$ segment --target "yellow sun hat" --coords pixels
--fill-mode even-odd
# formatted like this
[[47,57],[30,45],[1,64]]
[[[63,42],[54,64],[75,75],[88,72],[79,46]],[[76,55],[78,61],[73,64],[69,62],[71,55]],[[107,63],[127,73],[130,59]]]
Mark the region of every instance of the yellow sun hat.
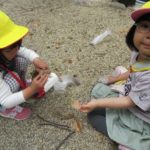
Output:
[[2,11],[0,9],[0,49],[6,48],[7,47],[13,44],[24,37],[27,33],[28,33],[29,29],[23,26],[17,25]]
[[145,14],[150,13],[150,1],[146,3],[145,3],[142,7],[132,12],[131,16],[134,21],[136,21],[142,16]]

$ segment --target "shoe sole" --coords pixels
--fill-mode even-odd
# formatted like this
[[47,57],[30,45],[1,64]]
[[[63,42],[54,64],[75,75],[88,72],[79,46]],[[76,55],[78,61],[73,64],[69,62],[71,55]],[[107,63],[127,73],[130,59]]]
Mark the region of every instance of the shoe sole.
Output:
[[3,115],[4,114],[0,114],[1,117],[6,118],[17,120],[24,120],[29,118],[19,119],[15,118]]

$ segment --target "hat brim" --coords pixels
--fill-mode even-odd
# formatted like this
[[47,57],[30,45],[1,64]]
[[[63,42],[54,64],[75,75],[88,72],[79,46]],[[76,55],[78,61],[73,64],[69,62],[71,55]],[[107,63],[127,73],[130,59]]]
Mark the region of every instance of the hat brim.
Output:
[[14,23],[13,28],[11,31],[7,32],[8,33],[2,36],[0,36],[0,49],[6,48],[7,47],[13,44],[21,39],[25,36],[26,36],[26,35],[29,31],[29,29],[23,26],[20,26],[15,24]]
[[132,12],[131,16],[134,21],[136,21],[142,16],[145,14],[150,13],[150,8],[141,8]]

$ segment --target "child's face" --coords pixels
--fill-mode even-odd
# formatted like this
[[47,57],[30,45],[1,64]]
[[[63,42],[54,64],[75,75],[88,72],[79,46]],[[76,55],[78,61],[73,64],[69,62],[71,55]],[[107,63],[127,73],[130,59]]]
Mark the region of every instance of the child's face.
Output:
[[4,49],[2,52],[2,53],[8,60],[12,60],[12,59],[16,57],[14,56],[16,56],[19,49],[19,46],[16,46],[16,47],[12,49],[8,48]]
[[135,46],[138,50],[139,51],[139,55],[141,59],[146,59],[144,58],[150,57],[150,22],[148,21],[144,21],[136,25],[136,28],[133,41]]

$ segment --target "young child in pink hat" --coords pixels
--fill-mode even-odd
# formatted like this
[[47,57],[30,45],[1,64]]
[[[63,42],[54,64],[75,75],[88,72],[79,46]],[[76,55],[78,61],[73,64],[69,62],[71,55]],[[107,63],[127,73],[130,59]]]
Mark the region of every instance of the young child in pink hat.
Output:
[[29,62],[33,63],[36,71],[40,72],[40,71],[48,69],[48,64],[41,59],[40,59],[39,55],[32,50],[22,47],[22,40],[24,36],[28,33],[28,28],[21,26],[15,24],[4,12],[0,11],[0,116],[1,116],[18,120],[28,119],[31,115],[31,110],[28,108],[24,108],[18,105],[28,100],[28,99],[33,96],[40,97],[52,87],[58,79],[57,75],[53,73],[49,74],[45,73],[44,75],[40,75],[40,74],[36,76],[28,87],[27,88],[26,82],[25,75],[27,71],[27,67]]
[[[114,141],[119,144],[118,149],[123,150],[150,150],[150,1],[143,5],[140,9],[134,11],[131,15],[132,18],[135,22],[129,31],[126,37],[126,42],[128,46],[132,52],[130,63],[130,70],[116,76],[108,76],[103,80],[99,80],[103,82],[96,84],[92,91],[91,96],[92,100],[84,104],[81,104],[80,111],[88,113],[88,119],[92,126],[98,131],[103,133]],[[120,94],[116,92],[112,91],[111,84],[122,80],[126,80],[124,87],[124,92]]]

